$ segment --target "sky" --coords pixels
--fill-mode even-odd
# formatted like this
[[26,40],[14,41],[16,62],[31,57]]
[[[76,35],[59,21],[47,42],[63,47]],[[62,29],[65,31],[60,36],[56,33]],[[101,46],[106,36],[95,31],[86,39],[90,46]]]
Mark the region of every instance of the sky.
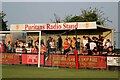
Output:
[[[95,7],[99,9],[105,13],[104,17],[109,17],[109,18],[112,22],[113,23],[108,23],[109,27],[117,26],[118,26],[118,3],[116,2],[4,2],[6,1],[2,2],[2,10],[7,14],[5,19],[8,20],[8,25],[13,24],[17,24],[21,23],[19,24],[30,23],[51,23],[51,19],[54,20],[54,13],[62,19],[66,16],[69,15],[77,15],[81,14],[80,11],[80,9],[88,9],[90,7],[95,8]],[[119,27],[115,27],[117,28]]]

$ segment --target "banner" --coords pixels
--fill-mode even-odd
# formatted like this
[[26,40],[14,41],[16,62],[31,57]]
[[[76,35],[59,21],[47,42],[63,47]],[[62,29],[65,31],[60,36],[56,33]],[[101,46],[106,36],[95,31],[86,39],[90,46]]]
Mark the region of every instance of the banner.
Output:
[[108,56],[107,59],[107,66],[120,66],[120,57],[114,57],[110,56],[112,57]]
[[[79,68],[106,68],[106,64],[107,66],[106,61],[106,57],[100,56],[79,56],[78,60],[79,64]],[[65,55],[50,55],[48,59],[48,61],[46,61],[46,65],[50,66],[54,66],[69,67],[75,67],[75,55],[69,55],[66,59]]]
[[54,66],[67,67],[75,67],[75,56],[71,55],[69,55],[66,59],[65,55],[50,55],[48,58],[47,62],[46,60],[46,65],[49,66]]
[[10,30],[71,30],[76,28],[79,29],[97,29],[96,24],[96,22],[73,22],[67,23],[63,22],[65,23],[53,23],[39,24],[11,24],[10,26]]
[[100,56],[79,56],[80,65],[79,63],[80,68],[106,68],[106,57]]
[[[38,54],[22,54],[22,64],[38,64]],[[44,64],[44,55],[40,55],[40,64]]]
[[20,64],[20,55],[19,54],[15,54],[8,53],[0,55],[2,56],[2,64]]

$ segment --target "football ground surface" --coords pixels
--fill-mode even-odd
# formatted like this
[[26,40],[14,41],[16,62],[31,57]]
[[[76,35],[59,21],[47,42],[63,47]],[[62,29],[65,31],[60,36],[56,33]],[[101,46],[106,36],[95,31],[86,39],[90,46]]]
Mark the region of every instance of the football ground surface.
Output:
[[[117,71],[104,70],[96,69],[80,69],[76,70],[75,68],[65,68],[49,67],[43,67],[37,68],[37,66],[33,66],[21,65],[2,65],[2,78],[33,78],[33,79],[34,80],[34,78],[88,78],[88,79],[93,78],[93,79],[96,78],[95,80],[99,78],[110,78],[112,79],[110,80],[115,80],[111,78],[117,78],[119,77],[119,72]],[[100,79],[102,80],[104,79]]]

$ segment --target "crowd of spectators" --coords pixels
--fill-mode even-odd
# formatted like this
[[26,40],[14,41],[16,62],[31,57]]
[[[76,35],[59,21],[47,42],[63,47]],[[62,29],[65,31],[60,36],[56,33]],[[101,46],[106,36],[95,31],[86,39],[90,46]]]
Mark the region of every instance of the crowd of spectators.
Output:
[[[77,38],[75,37],[70,38],[70,37],[67,38],[63,40],[61,36],[59,35],[57,35],[57,39],[56,39],[53,37],[49,36],[46,42],[46,43],[45,45],[44,40],[41,40],[41,54],[44,54],[48,56],[51,53],[58,53],[63,54],[67,56],[70,54],[68,53],[73,53],[74,50],[78,50],[78,54],[83,55],[118,55],[114,52],[113,45],[110,43],[112,42],[108,39],[107,39],[100,35],[98,37],[94,37],[94,35],[91,39],[89,36],[83,36],[83,38],[82,39],[78,37]],[[8,53],[14,53],[16,52],[16,48],[22,48],[22,53],[27,53],[27,49],[25,48],[31,48],[31,52],[34,53],[38,53],[39,51],[39,38],[33,42],[34,41],[30,38],[32,37],[28,37],[28,38],[27,42],[17,39],[17,40],[13,42],[12,41],[8,41],[5,45],[5,41],[3,40],[0,46],[1,46],[1,52],[3,53],[7,52]]]

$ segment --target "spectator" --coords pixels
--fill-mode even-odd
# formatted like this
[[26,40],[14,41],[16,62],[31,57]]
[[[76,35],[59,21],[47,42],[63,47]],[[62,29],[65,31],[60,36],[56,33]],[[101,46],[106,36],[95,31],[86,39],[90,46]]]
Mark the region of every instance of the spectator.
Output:
[[94,47],[93,51],[92,49],[93,55],[99,55],[99,51],[98,51],[97,47]]
[[79,54],[80,52],[80,38],[77,38],[77,40],[75,44],[76,44],[76,51],[77,49]]
[[57,50],[61,52],[62,52],[62,39],[60,35],[57,35],[58,39],[57,37]]
[[47,50],[48,48],[47,52],[49,56],[50,50],[50,45],[51,37],[48,37],[47,44],[46,42],[47,45]]
[[22,53],[27,53],[27,49],[24,47],[26,46],[22,46]]
[[95,46],[96,47],[97,47],[95,42],[93,41],[91,42],[90,43],[90,50],[93,50]]
[[39,51],[38,47],[36,46],[34,46],[31,50],[32,53],[38,53]]
[[92,51],[90,49],[90,41],[87,41],[89,42],[85,45],[88,51],[88,55],[92,55]]
[[107,54],[110,55],[115,55],[115,53],[112,46],[110,47],[108,47],[108,51]]
[[83,45],[85,46],[88,42],[88,37],[87,39],[84,35],[83,38]]
[[16,53],[16,46],[15,44],[12,48],[12,53]]
[[104,45],[102,52],[102,55],[105,56],[106,56],[108,51],[107,46],[108,45]]
[[19,40],[18,38],[15,42],[16,47],[19,47]]
[[100,42],[99,49],[99,54],[102,55],[103,48],[103,44],[101,43]]
[[82,54],[84,55],[88,55],[88,51],[86,47],[83,47]]
[[40,49],[41,54],[45,55],[44,56],[45,62],[48,58],[48,55],[46,46],[43,44],[41,44],[41,51]]
[[33,39],[32,41],[31,37],[28,37],[28,47],[33,46]]
[[76,38],[74,36],[71,41],[71,46],[73,50],[76,48]]
[[6,52],[6,45],[4,40],[3,39],[1,46],[1,51],[2,53]]
[[63,44],[64,54],[66,58],[68,55],[69,50],[70,52],[70,45],[68,41],[68,39],[65,39],[64,43]]
[[68,41],[70,45],[71,43],[71,38],[69,36]]
[[10,53],[12,49],[11,41],[8,41],[7,46],[6,44],[7,48],[7,52]]
[[81,43],[80,46],[80,54],[82,54],[84,47],[83,43]]
[[51,52],[55,53],[56,51],[55,39],[54,41],[53,37],[50,42],[50,48]]
[[108,38],[106,42],[107,48],[111,46],[112,46],[110,40]]

